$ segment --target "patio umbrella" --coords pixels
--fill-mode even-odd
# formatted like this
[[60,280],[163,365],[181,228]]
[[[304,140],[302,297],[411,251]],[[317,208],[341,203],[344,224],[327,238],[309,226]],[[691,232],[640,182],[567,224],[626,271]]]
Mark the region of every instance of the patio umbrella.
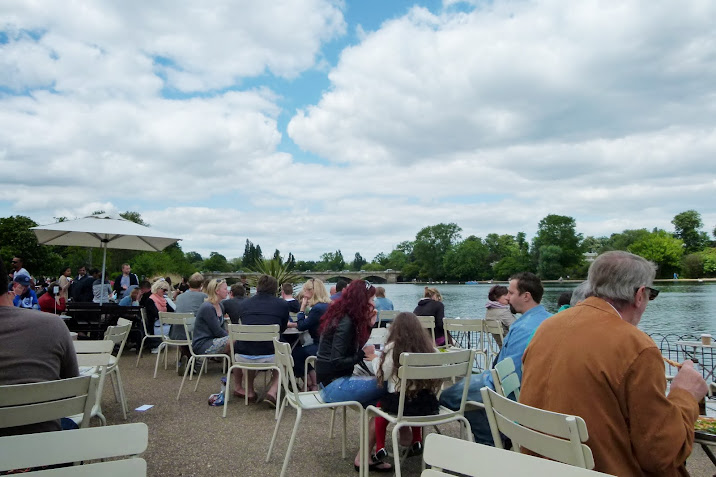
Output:
[[[146,226],[118,217],[103,214],[99,214],[77,219],[31,228],[35,233],[40,244],[52,245],[98,247],[103,249],[102,284],[104,284],[106,263],[106,252],[108,248],[144,251],[160,251],[181,239],[171,237],[166,234]],[[100,294],[100,305],[102,302],[102,294]]]

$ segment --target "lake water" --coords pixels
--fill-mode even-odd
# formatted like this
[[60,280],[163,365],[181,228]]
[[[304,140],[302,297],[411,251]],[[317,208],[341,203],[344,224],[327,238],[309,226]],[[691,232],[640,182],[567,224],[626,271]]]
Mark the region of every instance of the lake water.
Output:
[[[669,334],[698,336],[702,333],[710,333],[716,337],[716,283],[712,282],[697,283],[691,282],[656,283],[654,287],[660,290],[659,296],[649,304],[638,327],[649,334]],[[443,297],[446,318],[484,318],[488,291],[492,285],[486,284],[470,285],[444,284],[442,285],[430,285],[438,288]],[[386,290],[386,297],[392,300],[396,310],[412,311],[423,296],[425,284],[381,284]],[[547,283],[542,303],[549,312],[557,312],[557,299],[562,292],[574,289],[578,283],[553,284]]]

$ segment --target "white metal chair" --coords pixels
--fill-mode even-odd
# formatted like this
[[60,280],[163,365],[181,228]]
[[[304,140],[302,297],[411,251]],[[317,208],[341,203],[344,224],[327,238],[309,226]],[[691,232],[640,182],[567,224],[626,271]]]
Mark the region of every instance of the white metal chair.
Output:
[[[83,376],[73,378],[28,384],[6,385],[0,386],[0,428],[4,428],[28,425],[62,418],[77,414],[83,417],[79,421],[79,427],[84,428],[89,427],[92,409],[96,403],[100,377],[96,376]],[[0,452],[5,451],[4,447],[0,444]],[[0,464],[4,464],[4,459],[0,456]]]
[[[485,329],[484,333],[486,338],[485,344],[488,351],[493,357],[492,360],[498,354],[503,344],[504,338],[502,323],[496,320],[483,320]],[[490,340],[490,335],[493,339]]]
[[[381,416],[395,425],[392,432],[395,476],[401,477],[400,463],[401,459],[398,450],[398,438],[400,428],[407,426],[416,427],[435,426],[450,422],[457,421],[462,424],[464,432],[468,439],[474,439],[468,422],[464,415],[465,405],[468,393],[474,354],[473,350],[460,350],[442,353],[401,353],[398,374],[400,381],[400,392],[398,412],[394,415],[386,412],[379,407],[371,406],[366,407],[363,427],[364,439],[368,439],[368,428],[371,414]],[[421,416],[404,416],[404,407],[408,380],[445,380],[454,378],[466,380],[459,409],[455,411],[441,405],[438,414]],[[366,456],[363,456],[365,469],[367,467]]]
[[435,343],[435,320],[434,316],[417,316],[417,317],[421,324],[423,328],[429,331],[432,337],[433,343]]
[[489,366],[487,350],[484,347],[484,324],[482,319],[471,319],[449,318],[443,318],[443,324],[445,332],[450,334],[454,338],[460,334],[465,333],[467,342],[471,343],[470,334],[475,334],[477,337],[477,347],[468,346],[467,348],[462,348],[453,343],[448,349],[456,348],[467,349],[471,349],[475,352],[476,360],[478,355],[483,356],[484,362],[484,367],[477,366],[481,369],[485,369]]
[[[234,349],[235,341],[260,342],[271,342],[279,337],[280,332],[280,328],[278,324],[264,325],[249,325],[233,324],[229,326],[229,339],[231,352],[230,361],[230,366],[227,372],[226,379],[226,391],[224,399],[224,406],[223,417],[226,417],[227,407],[231,390],[231,375],[233,369],[243,369],[244,389],[248,390],[248,371],[265,371],[269,372],[274,370],[279,373],[279,380],[278,384],[276,412],[275,416],[278,420],[279,407],[281,392],[281,381],[282,377],[279,366],[275,362],[269,363],[249,363],[242,361],[237,361],[237,354]],[[245,405],[248,405],[248,391],[245,395]]]
[[519,451],[523,447],[541,456],[567,464],[588,469],[594,469],[594,459],[590,448],[585,443],[589,438],[585,421],[580,417],[552,412],[532,407],[511,400],[484,386],[481,392],[495,447],[503,449],[501,433],[511,440],[515,451]]
[[381,329],[383,322],[390,323],[394,320],[397,316],[401,312],[397,310],[380,310],[378,313],[378,322],[377,327]]
[[132,325],[131,321],[120,318],[117,326],[109,326],[105,332],[104,339],[114,342],[115,347],[119,346],[116,356],[111,356],[107,374],[109,375],[117,402],[120,402],[124,419],[127,420],[127,403],[120,372],[118,365]]
[[144,332],[144,336],[139,347],[137,361],[135,367],[138,367],[142,354],[143,348],[146,340],[151,338],[160,339],[162,338],[162,336],[153,334],[153,323],[151,327],[152,333],[149,333],[147,326],[147,317],[146,310],[143,306],[140,311],[141,315],[141,319],[142,327]]
[[[177,396],[178,401],[187,376],[192,380],[194,372],[195,364],[201,359],[201,366],[197,375],[194,392],[196,392],[202,373],[208,370],[208,360],[211,358],[217,358],[222,360],[222,373],[230,362],[230,357],[223,353],[201,354],[195,353],[192,343],[195,320],[195,316],[191,313],[168,313],[177,317],[166,317],[167,324],[183,326],[187,337],[186,343],[191,355],[185,368],[182,380]],[[183,340],[172,340],[173,342],[178,343]]]
[[[346,407],[354,408],[359,414],[359,429],[363,424],[363,407],[358,401],[351,401],[326,403],[321,398],[319,391],[303,392],[298,392],[295,377],[293,371],[293,361],[289,344],[281,342],[277,339],[274,339],[276,362],[280,370],[285,394],[280,406],[280,410],[266,458],[266,463],[270,459],[284,412],[289,405],[297,411],[296,419],[285,455],[280,477],[284,477],[289,463],[294,443],[299,427],[303,411],[331,408]],[[346,425],[344,420],[342,447],[342,457],[346,458]],[[359,433],[360,441],[360,455],[364,455],[364,440],[362,429]]]
[[174,347],[176,352],[176,359],[175,370],[178,369],[179,353],[179,347],[184,346],[190,346],[191,340],[188,334],[186,339],[171,339],[169,335],[164,333],[165,326],[183,326],[185,319],[194,319],[194,313],[159,312],[160,329],[161,333],[160,335],[162,342],[159,346],[155,365],[154,378],[156,378],[158,369],[159,361],[164,351],[164,368],[167,369],[168,365],[168,353],[169,347]]
[[456,474],[474,477],[496,477],[528,475],[532,477],[594,477],[608,475],[594,471],[575,467],[541,458],[513,452],[437,434],[431,434],[426,437],[423,456],[425,464],[432,467],[423,471],[420,477],[452,477]]
[[495,389],[501,396],[508,397],[514,393],[515,401],[519,400],[520,389],[521,383],[517,374],[514,362],[511,357],[507,357],[496,364],[494,368],[490,370],[492,376]]
[[50,432],[4,437],[0,437],[0,471],[48,466],[59,464],[120,457],[129,457],[123,459],[78,465],[48,470],[37,470],[21,474],[51,477],[106,477],[122,475],[131,476],[146,476],[146,461],[138,456],[146,450],[148,442],[148,428],[144,422],[94,428],[87,428],[65,432]]
[[[89,372],[99,376],[98,386],[96,395],[96,399],[91,411],[91,417],[99,417],[102,426],[106,425],[106,419],[102,412],[101,404],[105,381],[112,359],[112,352],[114,348],[114,342],[110,340],[93,341],[89,340],[73,341],[73,343],[77,357],[78,366],[82,368],[93,368]],[[78,415],[67,416],[78,424],[84,419],[83,415],[77,414]]]

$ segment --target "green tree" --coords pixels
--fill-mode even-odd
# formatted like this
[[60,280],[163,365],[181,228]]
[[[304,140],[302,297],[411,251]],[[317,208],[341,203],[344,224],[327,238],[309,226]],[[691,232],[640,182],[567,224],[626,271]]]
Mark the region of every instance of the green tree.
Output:
[[[280,286],[284,283],[296,283],[302,280],[300,275],[296,273],[290,268],[288,263],[283,263],[277,260],[274,259],[270,260],[264,260],[255,263],[255,265],[249,270],[274,277],[278,281],[279,287],[278,293],[280,293]],[[258,280],[258,276],[251,276],[248,280],[251,285],[255,287]]]
[[296,267],[296,260],[294,256],[291,252],[289,252],[288,257],[286,261],[286,264],[289,268],[289,270],[294,270]]
[[[562,250],[559,259],[559,264],[563,270],[568,271],[569,269],[578,267],[584,261],[582,246],[581,247],[582,235],[576,232],[576,223],[573,217],[550,214],[542,219],[539,223],[537,233],[533,240],[533,250],[537,264],[544,261],[539,259],[544,246],[557,246]],[[543,249],[548,250],[552,253],[554,249]],[[553,254],[549,258],[554,259]]]
[[138,212],[130,211],[126,211],[123,213],[119,213],[120,217],[138,224],[146,226],[149,226],[149,224],[145,222],[142,218],[140,213]]
[[250,268],[258,261],[262,259],[260,250],[248,239],[246,239],[245,249],[244,253],[242,257],[242,263],[244,267]]
[[716,276],[716,248],[711,248],[700,252],[703,259],[703,267],[705,276],[711,277]]
[[683,241],[674,237],[670,234],[663,230],[655,230],[643,239],[634,243],[629,247],[628,251],[653,262],[658,265],[657,276],[663,278],[671,277],[673,273],[680,270],[681,259],[683,255]]
[[272,260],[275,260],[282,264],[283,262],[283,260],[278,249],[275,249],[275,251]]
[[359,252],[356,252],[353,260],[352,265],[353,270],[358,271],[362,269],[363,269],[363,267],[367,262],[368,261],[364,259]]
[[688,210],[676,215],[671,222],[674,226],[675,232],[675,237],[682,240],[684,244],[686,253],[691,253],[699,251],[705,246],[708,241],[708,237],[705,233],[700,231],[703,226],[700,214],[694,210]]
[[372,262],[372,263],[376,263],[382,265],[380,266],[384,266],[388,263],[389,259],[388,257],[385,253],[381,252],[375,256]]
[[440,279],[445,278],[443,263],[444,258],[448,251],[456,244],[460,237],[461,228],[456,224],[452,223],[448,224],[441,223],[436,225],[423,228],[417,233],[412,252],[416,263],[420,269],[420,276],[425,278]]
[[546,245],[541,247],[539,253],[538,274],[542,279],[553,280],[563,276],[564,272],[564,268],[561,266],[563,251],[558,245]]
[[23,266],[35,277],[46,276],[56,277],[64,263],[63,257],[58,253],[63,247],[50,247],[39,244],[35,234],[30,228],[39,225],[28,217],[18,215],[4,218],[0,218],[0,255],[7,269],[11,268],[11,259],[15,256],[23,257]]
[[296,270],[301,271],[309,271],[307,270],[317,271],[317,266],[316,268],[317,263],[314,261],[297,261],[295,267]]
[[345,261],[342,254],[341,250],[337,250],[335,253],[329,252],[321,255],[321,260],[324,270],[342,271],[345,267]]
[[704,276],[704,259],[701,253],[693,253],[683,257],[681,267],[681,276],[684,278],[698,278]]
[[211,252],[210,257],[204,260],[203,267],[206,271],[210,271],[229,272],[231,268],[225,256],[217,252]]
[[198,269],[189,261],[178,243],[175,243],[158,252],[144,252],[140,253],[130,262],[133,272],[142,277],[146,277],[150,278],[158,275],[177,274],[181,276],[189,276]]
[[584,251],[589,252],[597,253],[599,255],[605,251],[609,250],[609,243],[610,239],[604,236],[600,237],[587,236],[582,243],[582,247]]
[[[489,252],[487,257],[488,263],[493,264],[498,262],[505,257],[516,255],[519,251],[519,247],[513,236],[507,234],[499,235],[495,233],[489,233],[485,239],[485,244]],[[522,238],[524,241],[524,236]]]
[[627,229],[619,233],[615,233],[610,236],[606,243],[603,251],[616,250],[621,250],[626,251],[631,245],[648,237],[650,233],[647,229]]
[[491,273],[491,268],[487,260],[489,252],[487,247],[479,237],[471,236],[465,240],[449,250],[446,254],[444,260],[444,269],[447,277],[465,281],[476,279],[486,279]]

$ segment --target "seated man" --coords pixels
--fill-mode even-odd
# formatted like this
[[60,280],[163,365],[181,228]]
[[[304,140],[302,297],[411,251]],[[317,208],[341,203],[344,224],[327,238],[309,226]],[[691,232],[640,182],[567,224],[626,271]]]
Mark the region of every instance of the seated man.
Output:
[[288,304],[290,313],[298,313],[300,309],[300,304],[293,295],[293,285],[290,283],[284,283],[281,287],[281,298],[285,300]]
[[[50,381],[79,376],[76,355],[68,329],[62,320],[57,316],[34,310],[20,310],[13,305],[13,293],[8,291],[8,276],[1,258],[0,261],[0,385],[12,385]],[[59,421],[48,421],[43,423],[0,429],[0,436],[24,434],[60,430],[61,426]]]
[[[239,310],[241,323],[245,325],[259,325],[278,324],[282,334],[286,329],[289,319],[289,309],[286,301],[277,297],[278,283],[275,278],[267,275],[262,275],[258,281],[255,296],[241,301],[239,305]],[[267,342],[236,342],[235,347],[235,352],[239,361],[259,363],[264,362],[275,362],[273,341]],[[234,370],[235,388],[234,394],[243,397],[244,393],[248,393],[249,398],[255,397],[255,392],[253,388],[253,380],[256,373],[249,371],[248,376],[248,390],[243,390],[243,374],[241,369]],[[266,393],[265,401],[276,407],[276,397],[278,389],[278,373],[274,371],[270,388]]]
[[650,300],[655,299],[659,292],[651,287],[655,274],[655,266],[641,257],[626,252],[615,251],[605,253],[596,258],[589,268],[588,277],[592,296],[577,305],[557,314],[538,329],[524,356],[524,375],[519,402],[546,410],[580,416],[585,420],[589,436],[587,444],[592,451],[597,471],[613,475],[654,475],[665,476],[688,475],[683,465],[691,452],[694,440],[694,424],[699,413],[697,402],[707,393],[706,383],[690,361],[686,360],[672,382],[667,396],[664,364],[660,350],[649,336],[636,327]]
[[[12,302],[15,307],[22,308],[40,310],[38,299],[35,292],[31,288],[31,281],[29,276],[22,274],[14,276],[12,287],[13,287],[14,297]],[[7,290],[7,284],[2,291]]]
[[[495,363],[510,356],[514,363],[518,377],[522,377],[522,356],[532,336],[541,323],[551,316],[540,303],[543,293],[543,287],[539,278],[534,274],[527,272],[522,272],[510,277],[508,292],[508,300],[513,313],[523,313],[511,325],[508,333],[504,339],[503,345]],[[476,442],[488,445],[494,445],[494,443],[485,411],[480,409],[473,411],[466,412],[465,416],[470,423]],[[482,402],[480,389],[485,386],[495,389],[490,371],[487,370],[480,375],[472,376],[469,385],[468,400]],[[440,400],[441,404],[452,409],[458,409],[461,401],[464,385],[464,380],[450,387],[441,394]],[[513,399],[515,396],[507,396]]]
[[242,283],[238,282],[231,286],[230,291],[230,298],[221,302],[226,314],[228,314],[232,324],[238,324],[240,321],[240,305],[245,297],[245,289]]

